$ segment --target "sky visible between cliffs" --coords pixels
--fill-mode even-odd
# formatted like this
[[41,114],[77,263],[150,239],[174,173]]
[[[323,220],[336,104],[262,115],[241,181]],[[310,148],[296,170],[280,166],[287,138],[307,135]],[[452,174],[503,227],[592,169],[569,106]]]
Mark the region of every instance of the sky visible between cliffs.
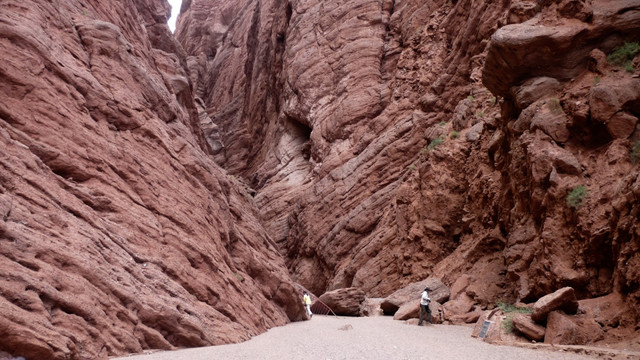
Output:
[[171,6],[171,16],[168,22],[168,24],[172,33],[175,32],[176,23],[177,17],[180,11],[182,0],[168,0]]

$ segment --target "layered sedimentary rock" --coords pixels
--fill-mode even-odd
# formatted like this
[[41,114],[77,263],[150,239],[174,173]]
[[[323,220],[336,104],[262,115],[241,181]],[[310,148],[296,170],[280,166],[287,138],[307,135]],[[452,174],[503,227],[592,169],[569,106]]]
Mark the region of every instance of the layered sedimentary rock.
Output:
[[497,301],[533,301],[564,286],[573,286],[579,299],[619,293],[626,299],[627,329],[637,320],[640,231],[638,224],[638,167],[628,153],[638,139],[637,77],[607,62],[606,55],[625,42],[638,41],[640,13],[638,1],[573,0],[500,2],[458,1],[248,1],[243,3],[191,0],[184,4],[177,37],[186,49],[196,96],[202,99],[211,121],[217,125],[224,147],[215,160],[248,183],[267,229],[287,257],[289,268],[296,280],[315,293],[346,287],[360,287],[370,296],[386,296],[402,286],[435,275],[454,290],[461,303],[490,307]]
[[[350,1],[342,3],[292,1],[248,2],[239,8],[231,3],[192,1],[183,6],[177,36],[189,54],[190,70],[201,77],[195,79],[196,96],[206,100],[208,113],[225,135],[225,154],[218,155],[219,162],[231,171],[247,179],[257,192],[255,199],[269,232],[289,256],[291,269],[300,281],[318,293],[347,284],[359,286],[373,294],[388,294],[407,282],[423,279],[435,262],[452,250],[442,225],[449,209],[445,209],[431,221],[414,227],[403,198],[412,194],[403,184],[413,174],[410,169],[428,143],[424,135],[426,128],[446,119],[447,115],[438,111],[453,108],[460,97],[469,93],[469,78],[476,63],[470,58],[482,52],[486,44],[474,41],[478,29],[486,38],[491,34],[502,5],[483,5],[463,31],[455,30],[460,18],[471,12],[470,2],[454,8],[437,2],[408,2],[401,5],[388,1]],[[199,19],[206,19],[209,28],[224,32],[224,36],[212,30],[204,34],[191,24]],[[232,150],[230,146],[242,147],[240,152]],[[416,105],[422,102],[427,113]]]
[[149,349],[162,349],[239,342],[271,327],[304,317],[304,311],[277,248],[261,225],[250,196],[240,184],[216,165],[201,130],[184,54],[165,24],[170,10],[165,1],[6,1],[0,3],[0,230],[0,350],[30,359],[95,359]]

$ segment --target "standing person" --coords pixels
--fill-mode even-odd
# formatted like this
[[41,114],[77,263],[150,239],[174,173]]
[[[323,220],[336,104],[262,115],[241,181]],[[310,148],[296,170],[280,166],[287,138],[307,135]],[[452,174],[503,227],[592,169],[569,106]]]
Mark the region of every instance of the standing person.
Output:
[[426,287],[422,293],[421,298],[420,305],[421,311],[418,325],[422,327],[423,318],[425,313],[427,314],[427,318],[426,321],[430,323],[431,323],[431,310],[429,306],[431,299],[429,298],[428,291],[432,290],[428,287]]
[[307,292],[305,290],[303,298],[307,313],[307,315],[311,318],[313,314],[312,313],[310,308],[311,304],[311,299]]

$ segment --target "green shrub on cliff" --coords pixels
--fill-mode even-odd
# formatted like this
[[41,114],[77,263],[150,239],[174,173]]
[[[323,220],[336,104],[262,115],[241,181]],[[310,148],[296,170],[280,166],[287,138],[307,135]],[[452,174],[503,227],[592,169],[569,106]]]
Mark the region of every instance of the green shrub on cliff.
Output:
[[582,185],[579,185],[572,189],[568,194],[566,200],[568,206],[572,208],[580,208],[584,199],[588,194],[588,191],[586,187]]
[[513,322],[513,316],[518,313],[527,314],[531,314],[533,309],[526,307],[518,307],[514,305],[501,302],[497,302],[497,307],[505,314],[505,318],[502,323],[502,326],[506,333],[511,333],[514,327]]
[[551,111],[551,112],[556,114],[564,112],[560,101],[557,97],[553,97],[547,101],[547,105]]
[[439,145],[445,141],[445,135],[442,135],[437,138],[431,141],[431,143],[427,146],[428,150],[432,150]]
[[506,314],[509,313],[514,313],[512,312],[519,313],[528,314],[532,313],[532,309],[527,307],[519,307],[515,305],[511,304],[507,304],[503,302],[499,302],[498,301],[497,306],[502,312]]
[[626,71],[630,72],[634,72],[635,70],[632,64],[633,59],[640,51],[640,44],[636,42],[627,42],[622,46],[617,48],[611,53],[607,57],[607,61],[612,64],[624,67]]

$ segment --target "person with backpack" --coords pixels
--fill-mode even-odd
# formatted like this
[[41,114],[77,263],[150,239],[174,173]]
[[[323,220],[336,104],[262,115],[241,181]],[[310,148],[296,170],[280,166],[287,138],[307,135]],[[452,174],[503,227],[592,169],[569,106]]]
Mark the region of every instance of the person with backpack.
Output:
[[431,323],[431,314],[430,303],[431,299],[429,298],[428,291],[432,290],[428,287],[426,287],[422,293],[421,298],[420,305],[421,311],[418,325],[422,327],[423,319],[423,318],[426,312],[427,317],[426,321],[430,323]]

